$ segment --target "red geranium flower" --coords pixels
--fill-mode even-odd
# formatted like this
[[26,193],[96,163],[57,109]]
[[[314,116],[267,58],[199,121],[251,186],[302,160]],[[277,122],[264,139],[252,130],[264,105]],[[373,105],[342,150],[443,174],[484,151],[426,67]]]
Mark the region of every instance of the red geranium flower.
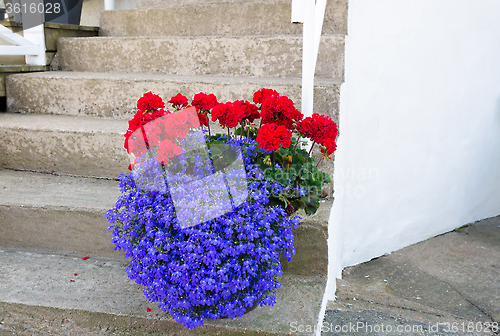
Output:
[[302,120],[303,116],[294,106],[294,104],[292,100],[285,96],[277,96],[267,96],[263,101],[261,107],[261,116],[263,124],[270,123],[274,123],[279,125],[283,125],[290,129],[294,128],[296,123]]
[[190,128],[195,128],[200,126],[199,118],[194,107],[188,107],[175,113],[170,114],[165,120],[163,124],[164,133],[164,137],[173,140],[181,140],[185,138],[188,133]]
[[321,153],[322,153],[326,156],[330,156],[336,149],[336,145],[335,141],[330,138],[328,138],[321,144],[326,147],[320,147]]
[[270,89],[264,88],[254,93],[253,100],[254,103],[258,104],[262,103],[265,98],[269,96],[279,96],[279,94],[277,91]]
[[179,109],[188,105],[188,101],[187,97],[183,96],[182,94],[178,93],[178,94],[172,97],[171,98],[168,102],[172,104],[174,108]]
[[312,117],[307,117],[298,125],[298,129],[302,134],[316,142],[322,144],[328,139],[335,141],[338,132],[336,123],[328,116],[326,115],[313,114]]
[[153,111],[165,107],[165,105],[162,99],[159,95],[154,94],[153,95],[151,91],[146,93],[139,99],[137,103],[137,107],[139,110],[146,111]]
[[161,126],[160,120],[155,120],[148,123],[144,125],[144,130],[146,134],[146,140],[149,147],[156,146],[158,145],[161,140],[164,131]]
[[210,94],[208,95],[202,92],[196,94],[193,99],[191,103],[195,107],[200,110],[206,111],[208,112],[218,104],[217,98],[214,94]]
[[[124,134],[125,139],[124,146],[129,154],[132,152],[136,155],[140,155],[146,151],[144,140],[142,133],[143,129],[139,130],[140,128],[156,119],[169,114],[171,112],[163,110],[163,107],[155,111],[150,112],[139,110],[135,115],[129,122],[129,127],[125,135]],[[131,140],[134,142],[139,142],[142,144],[136,143],[133,145],[134,149],[133,152],[130,147],[131,137],[135,132],[135,137]],[[146,140],[149,135],[146,131]],[[153,142],[155,141],[154,135],[152,138]]]
[[147,150],[146,142],[145,142],[142,131],[138,130],[140,131],[137,131],[132,135],[125,139],[125,143],[124,147],[127,149],[127,153],[129,154],[133,153],[136,157],[139,157],[143,155]]
[[220,125],[227,127],[236,127],[240,123],[243,118],[243,109],[239,108],[237,104],[231,103],[229,102],[224,104],[220,103],[213,108],[212,113],[212,121],[219,120]]
[[237,107],[238,108],[242,110],[243,117],[242,120],[248,120],[249,122],[253,122],[256,119],[260,117],[259,110],[258,112],[258,108],[256,105],[249,102],[247,101],[239,100],[234,102],[234,103]]
[[132,119],[128,121],[129,127],[128,132],[132,133],[134,131],[140,127],[143,124],[142,119],[143,115],[143,111],[137,111],[137,112]]
[[281,125],[271,124],[265,124],[260,127],[256,140],[259,147],[264,149],[269,152],[277,150],[280,146],[280,145],[284,148],[289,148],[291,144],[291,131],[285,127]]
[[197,112],[199,120],[200,125],[205,126],[209,127],[208,126],[208,120],[206,115],[202,113],[198,112]]
[[166,164],[170,159],[179,155],[182,154],[182,148],[174,143],[168,139],[166,139],[162,141],[161,140],[158,150],[156,158],[162,164]]

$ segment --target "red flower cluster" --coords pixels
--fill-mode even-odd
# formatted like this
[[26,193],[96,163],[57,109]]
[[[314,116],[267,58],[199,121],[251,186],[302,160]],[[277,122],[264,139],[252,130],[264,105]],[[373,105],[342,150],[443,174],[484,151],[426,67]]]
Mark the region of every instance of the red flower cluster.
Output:
[[199,112],[197,112],[200,125],[203,126],[209,127],[208,126],[208,120],[207,115]]
[[[140,157],[150,148],[158,146],[157,158],[159,162],[165,164],[169,159],[182,153],[182,148],[175,143],[185,138],[191,128],[199,127],[200,126],[195,107],[187,107],[174,113],[163,110],[164,104],[159,96],[148,92],[138,100],[138,107],[141,108],[129,122],[129,127],[125,135],[125,141],[124,146],[129,154],[133,153],[136,157]],[[169,102],[179,109],[183,106],[187,106],[188,102],[187,98],[179,94],[171,98]],[[131,169],[133,165],[128,168]]]
[[188,105],[188,101],[187,97],[183,96],[182,94],[178,93],[178,94],[172,97],[171,98],[168,102],[169,103],[171,103],[175,109],[179,109]]
[[336,123],[328,116],[326,115],[313,114],[312,117],[307,117],[298,125],[298,129],[302,134],[316,142],[326,147],[321,149],[322,153],[330,155],[336,150],[336,146],[335,141],[338,132]]
[[291,143],[291,131],[285,127],[281,125],[273,124],[265,124],[260,127],[256,140],[259,147],[264,149],[269,152],[275,151],[280,148],[280,144],[284,148],[290,147]]
[[146,93],[138,100],[137,105],[138,110],[143,111],[154,111],[158,109],[161,109],[165,107],[165,105],[162,99],[159,95],[152,94],[152,92],[151,91]]
[[295,107],[293,101],[286,96],[282,96],[275,90],[264,88],[254,93],[253,100],[256,104],[261,104],[260,109],[260,114],[262,126],[260,128],[256,140],[261,148],[263,147],[268,151],[273,151],[278,149],[280,145],[287,149],[291,143],[291,130],[295,129],[297,123],[304,117]]
[[279,94],[277,91],[270,89],[262,88],[264,89],[258,90],[258,91],[254,93],[253,100],[253,102],[257,104],[261,104],[266,97],[271,96],[279,96]]
[[256,119],[260,117],[260,114],[257,106],[247,101],[239,100],[238,100],[233,103],[237,106],[237,108],[242,110],[242,116],[243,116],[241,121],[247,120],[251,123]]
[[137,106],[139,110],[129,124],[129,128],[125,137],[125,147],[129,153],[133,153],[139,158],[148,148],[158,146],[157,159],[164,164],[173,157],[182,153],[182,149],[177,145],[177,141],[184,139],[191,128],[202,126],[209,126],[208,113],[213,121],[218,121],[221,126],[231,128],[250,124],[260,117],[261,123],[256,139],[259,146],[269,152],[278,150],[281,146],[285,148],[290,148],[292,132],[308,138],[321,145],[321,152],[326,156],[331,155],[336,149],[337,126],[329,116],[316,114],[303,120],[303,115],[295,107],[293,101],[286,96],[282,96],[275,90],[263,88],[255,93],[253,97],[254,104],[243,100],[238,100],[233,102],[219,103],[215,95],[201,92],[195,95],[190,106],[187,98],[180,93],[172,97],[169,101],[178,111],[172,114],[164,109],[164,104],[160,97],[149,92],[139,99]]
[[213,108],[211,113],[212,115],[212,122],[218,120],[222,127],[236,127],[243,118],[243,109],[238,107],[240,105],[233,103],[229,102],[224,104],[220,103]]
[[[142,134],[144,131],[145,133],[144,126],[156,119],[170,114],[170,112],[163,110],[163,107],[153,108],[153,106],[164,106],[164,104],[160,97],[156,95],[152,95],[150,91],[138,100],[138,106],[145,107],[149,109],[143,110],[139,109],[132,119],[129,122],[129,127],[125,135],[125,139],[124,146],[128,153],[132,153],[137,156],[141,156],[148,149]],[[153,99],[148,99],[154,96]],[[160,99],[158,102],[157,97]]]
[[194,107],[187,107],[181,111],[174,113],[170,115],[166,118],[163,126],[165,133],[165,137],[172,140],[181,140],[185,138],[188,133],[190,128],[195,128],[199,127],[199,121],[196,115],[196,111]]
[[187,135],[190,128],[195,128],[199,127],[199,123],[195,113],[195,109],[191,106],[180,111],[170,114],[164,118],[155,120],[143,126],[147,142],[149,147],[156,146],[164,139],[168,139],[172,141],[184,139]]
[[207,115],[218,103],[216,96],[213,94],[208,95],[202,92],[200,92],[193,97],[191,104],[196,107],[200,124],[200,125],[208,127],[208,120]]
[[160,142],[156,158],[161,164],[166,164],[170,159],[179,155],[183,152],[181,147],[177,145],[168,139],[164,139],[164,140]]
[[336,149],[337,147],[335,141],[330,138],[328,138],[324,140],[325,141],[321,144],[326,147],[320,147],[321,153],[322,153],[326,156],[330,156]]
[[269,95],[262,100],[261,111],[262,124],[273,123],[286,126],[289,129],[294,129],[296,123],[303,119],[303,115],[296,109],[292,100],[285,96]]
[[194,95],[192,102],[190,103],[198,109],[198,110],[202,110],[206,112],[208,112],[218,104],[217,98],[214,94],[210,94],[208,95],[202,92]]

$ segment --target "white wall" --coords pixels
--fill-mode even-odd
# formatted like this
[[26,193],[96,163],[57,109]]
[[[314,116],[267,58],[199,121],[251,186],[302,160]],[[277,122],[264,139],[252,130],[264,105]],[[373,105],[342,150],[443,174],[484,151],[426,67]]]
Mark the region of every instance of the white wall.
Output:
[[341,89],[338,149],[336,153],[334,178],[335,200],[330,219],[330,256],[328,297],[334,298],[334,277],[339,277],[343,267],[363,262],[468,223],[500,214],[500,0],[350,0],[345,55],[345,82]]

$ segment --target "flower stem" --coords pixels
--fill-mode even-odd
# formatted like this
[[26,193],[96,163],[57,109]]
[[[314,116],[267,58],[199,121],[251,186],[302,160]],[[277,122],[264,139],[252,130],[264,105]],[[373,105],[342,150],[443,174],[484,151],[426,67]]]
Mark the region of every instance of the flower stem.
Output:
[[325,156],[323,155],[316,165],[317,168],[319,165],[323,160]]
[[149,150],[149,145],[146,134],[145,129],[143,124],[141,124],[140,129],[141,127],[141,132],[143,136],[143,139],[145,143],[147,150]]
[[313,142],[313,143],[309,151],[308,156],[306,160],[306,162],[308,161],[310,157],[315,144],[317,143],[314,141]]
[[211,136],[210,121],[208,117],[208,114],[206,114],[207,120],[207,125],[208,129],[209,137]]
[[296,151],[296,149],[300,141],[301,137],[300,134],[299,136],[296,143],[294,147],[293,155],[295,155]]

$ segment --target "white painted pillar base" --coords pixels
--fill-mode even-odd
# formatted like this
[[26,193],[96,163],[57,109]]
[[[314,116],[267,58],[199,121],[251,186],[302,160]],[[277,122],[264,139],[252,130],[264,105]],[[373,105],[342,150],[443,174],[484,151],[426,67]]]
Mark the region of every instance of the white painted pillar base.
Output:
[[113,0],[104,0],[104,9],[107,10],[114,10],[115,8],[115,1]]

